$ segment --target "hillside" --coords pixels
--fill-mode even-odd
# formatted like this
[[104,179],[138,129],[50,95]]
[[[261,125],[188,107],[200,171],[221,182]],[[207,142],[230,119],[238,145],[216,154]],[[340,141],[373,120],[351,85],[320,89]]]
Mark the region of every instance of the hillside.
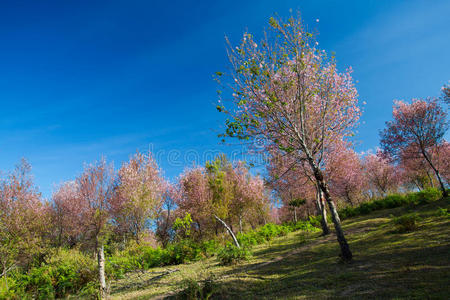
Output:
[[[339,249],[333,234],[322,238],[319,233],[293,232],[262,245],[253,248],[253,256],[249,261],[233,266],[220,266],[215,258],[199,261],[194,263],[153,269],[148,271],[129,274],[123,279],[111,283],[112,299],[138,299],[189,298],[185,293],[193,292],[200,286],[207,286],[203,289],[204,295],[211,291],[213,299],[312,299],[336,298],[347,299],[376,298],[411,298],[446,299],[450,292],[450,217],[439,208],[450,208],[449,198],[432,203],[412,208],[404,207],[373,212],[368,215],[348,219],[343,222],[355,259],[350,263],[342,263],[338,257]],[[397,233],[392,221],[394,217],[414,213],[419,216],[418,227],[415,231],[404,233]]]

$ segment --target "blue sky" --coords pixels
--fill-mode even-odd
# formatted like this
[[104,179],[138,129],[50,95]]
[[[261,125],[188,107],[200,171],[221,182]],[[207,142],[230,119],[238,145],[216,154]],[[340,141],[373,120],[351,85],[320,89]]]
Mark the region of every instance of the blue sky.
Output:
[[85,162],[92,162],[104,155],[118,166],[138,149],[142,151],[150,149],[155,153],[167,177],[174,178],[193,160],[203,161],[218,151],[239,152],[241,148],[220,145],[217,136],[223,126],[223,117],[215,109],[217,84],[212,80],[213,72],[227,69],[224,35],[236,42],[247,28],[252,33],[261,33],[271,15],[288,16],[289,9],[300,10],[306,23],[320,32],[319,40],[321,47],[328,51],[335,51],[340,69],[352,66],[361,100],[367,102],[357,137],[359,151],[376,148],[379,140],[378,132],[391,115],[392,100],[438,95],[441,86],[450,79],[450,0],[416,1],[373,0],[335,1],[308,0],[286,1],[97,1],[18,1],[0,2],[0,102],[0,171],[9,171],[23,156],[31,162],[36,182],[45,197],[50,196],[55,184],[72,179],[80,173]]

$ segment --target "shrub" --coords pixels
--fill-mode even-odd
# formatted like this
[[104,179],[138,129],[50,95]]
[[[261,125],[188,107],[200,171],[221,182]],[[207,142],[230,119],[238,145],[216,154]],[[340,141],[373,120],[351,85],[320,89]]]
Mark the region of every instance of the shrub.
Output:
[[407,197],[409,203],[413,205],[424,204],[430,203],[439,200],[442,196],[441,191],[435,188],[430,188],[419,192],[413,193],[408,194]]
[[201,248],[203,253],[206,257],[210,257],[215,255],[218,251],[220,247],[219,243],[215,240],[207,240],[209,241],[205,241],[201,244]]
[[237,248],[236,246],[229,244],[227,244],[218,254],[218,259],[222,265],[228,265],[237,263],[244,260],[248,260],[250,258],[251,254],[248,248],[246,247]]
[[20,275],[20,282],[22,282],[25,290],[32,295],[33,298],[42,299],[47,299],[62,298],[69,294],[78,294],[88,283],[97,281],[96,263],[93,259],[76,250],[69,250],[59,249],[56,253],[52,254],[49,259],[47,264],[42,264],[41,266],[32,268],[25,274]]
[[448,217],[450,216],[450,212],[447,210],[449,209],[438,207],[438,215],[440,216],[444,216]]
[[395,218],[394,218],[393,222],[396,228],[396,232],[401,233],[413,231],[417,229],[417,222],[420,218],[415,214],[408,214],[410,215],[405,215]]
[[177,296],[178,299],[206,300],[210,298],[217,289],[217,285],[213,279],[210,278],[206,280],[201,282],[191,279],[187,279],[181,282],[182,290]]

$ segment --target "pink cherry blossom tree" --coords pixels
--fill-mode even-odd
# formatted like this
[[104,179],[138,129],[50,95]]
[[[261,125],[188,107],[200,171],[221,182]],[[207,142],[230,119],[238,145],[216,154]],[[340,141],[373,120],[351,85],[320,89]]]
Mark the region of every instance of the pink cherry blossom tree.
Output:
[[377,154],[369,154],[364,157],[363,162],[363,166],[366,178],[368,182],[370,194],[374,197],[382,197],[388,194],[388,193],[396,191],[400,185],[402,181],[402,174],[400,169],[395,166],[378,150]]
[[130,234],[139,243],[142,232],[148,227],[150,221],[157,219],[157,214],[163,203],[165,184],[160,171],[156,163],[150,154],[146,155],[137,152],[130,160],[122,165],[118,172],[118,181],[115,190],[114,196],[111,200],[111,211],[114,222],[120,234],[125,235]]
[[410,104],[402,101],[395,101],[393,109],[393,120],[386,122],[386,128],[381,133],[381,145],[385,154],[398,161],[400,160],[402,151],[408,149],[408,156],[413,159],[421,157],[428,163],[438,180],[444,196],[448,195],[447,194],[445,183],[440,173],[441,171],[433,160],[432,155],[432,151],[442,143],[445,142],[444,136],[448,128],[447,113],[439,104],[438,99],[434,98],[430,98],[423,100],[414,98]]
[[54,225],[56,229],[57,239],[59,245],[66,245],[73,246],[84,239],[84,224],[86,215],[89,208],[86,201],[82,201],[79,197],[79,185],[74,181],[69,181],[61,185],[52,196],[53,204],[52,217]]
[[306,161],[316,182],[328,204],[336,231],[337,238],[340,245],[342,258],[348,261],[353,257],[344,235],[337,210],[324,175],[323,158],[325,151],[335,142],[353,134],[352,130],[357,124],[360,114],[356,89],[349,69],[343,73],[338,72],[334,58],[329,58],[324,51],[318,48],[312,34],[306,31],[300,19],[291,17],[286,23],[272,18],[270,20],[271,31],[265,34],[265,38],[259,44],[250,33],[245,33],[240,46],[234,47],[230,46],[228,50],[232,68],[232,107],[227,108],[223,103],[219,103],[218,110],[229,114],[230,118],[226,122],[227,127],[225,135],[242,139],[265,137],[268,146],[276,147],[299,162]]
[[314,178],[310,171],[309,166],[304,162],[300,165],[289,156],[284,155],[278,151],[276,152],[271,151],[270,163],[268,167],[269,179],[269,185],[281,199],[284,205],[287,209],[281,210],[285,215],[289,210],[294,212],[294,221],[297,221],[297,207],[292,207],[294,203],[301,199],[306,201],[302,206],[302,209],[308,216],[313,207],[315,207],[318,215],[322,216],[321,220],[322,230],[324,235],[329,234],[329,228],[327,222],[327,214],[323,195]]
[[14,171],[9,173],[4,177],[0,179],[0,276],[3,276],[7,287],[6,277],[9,271],[17,267],[27,268],[34,258],[38,257],[45,249],[46,245],[46,241],[45,237],[49,234],[48,229],[48,225],[50,221],[49,207],[41,201],[41,196],[36,187],[30,174],[31,170],[31,165],[23,158],[21,163],[17,165]]
[[98,260],[98,265],[100,288],[100,295],[102,299],[106,298],[107,292],[105,273],[104,240],[104,236],[107,224],[110,219],[110,204],[114,194],[114,170],[112,164],[107,164],[106,159],[101,159],[99,162],[85,166],[83,173],[76,179],[76,184],[78,188],[77,198],[81,202],[80,206],[86,207],[83,217],[83,229],[86,233],[86,237],[94,243]]
[[362,200],[363,191],[367,186],[360,157],[358,155],[350,146],[350,144],[343,141],[339,141],[330,148],[331,152],[326,154],[326,177],[329,182],[332,194],[341,199],[343,199],[351,205],[355,205]]

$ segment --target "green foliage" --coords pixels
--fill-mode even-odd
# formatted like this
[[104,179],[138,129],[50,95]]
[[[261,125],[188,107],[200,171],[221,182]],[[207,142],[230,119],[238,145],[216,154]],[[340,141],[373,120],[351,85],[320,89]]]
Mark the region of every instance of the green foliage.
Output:
[[[237,236],[239,243],[244,246],[252,246],[264,243],[271,240],[276,237],[285,236],[287,233],[299,230],[308,231],[313,232],[318,230],[316,226],[312,225],[310,221],[300,221],[296,223],[291,223],[280,225],[269,223],[256,230],[252,230],[245,233],[239,233]],[[320,221],[318,221],[319,225],[320,227]]]
[[32,267],[27,273],[16,272],[12,273],[8,279],[8,290],[5,283],[0,284],[0,299],[25,299],[29,298],[38,299],[48,299],[63,298],[69,294],[77,294],[84,291],[85,295],[89,294],[85,287],[89,284],[97,286],[97,279],[96,264],[94,260],[87,256],[76,250],[70,250],[58,249],[56,252],[49,255],[47,263],[40,266]]
[[190,213],[188,213],[183,217],[185,218],[176,218],[175,223],[174,221],[173,228],[175,232],[176,232],[178,237],[183,237],[185,238],[190,236],[191,232],[191,226],[193,222],[192,218]]
[[181,283],[181,287],[182,291],[177,295],[176,299],[202,300],[206,300],[211,298],[211,297],[217,289],[218,286],[214,279],[210,278],[204,281],[198,281],[191,278],[185,280]]
[[199,243],[189,239],[183,239],[170,244],[165,248],[156,248],[146,245],[138,245],[130,246],[125,250],[117,253],[108,258],[106,265],[106,273],[113,278],[122,278],[126,273],[138,270],[146,270],[155,267],[169,265],[174,265],[198,260],[204,257],[209,257],[214,255],[218,252],[219,246],[217,241],[212,240]]
[[296,199],[294,199],[289,202],[289,206],[295,207],[299,207],[306,203],[306,199],[298,198]]
[[442,196],[441,191],[435,188],[429,188],[422,191],[414,193],[411,193],[407,195],[408,202],[413,205],[424,204],[433,202],[439,200]]
[[347,207],[339,211],[339,214],[342,220],[343,219],[360,215],[364,215],[368,214],[373,211],[383,209],[394,208],[406,205],[410,205],[412,206],[429,203],[439,200],[442,196],[441,192],[435,188],[431,188],[418,192],[410,193],[405,195],[397,194],[388,195],[384,198],[362,203],[358,206],[354,207]]
[[231,244],[227,244],[218,254],[218,258],[219,262],[223,265],[227,265],[239,263],[241,261],[250,259],[251,253],[248,247],[244,247],[238,248],[235,246]]
[[439,216],[443,216],[450,217],[450,212],[447,210],[449,209],[438,207],[438,214]]
[[420,219],[417,214],[407,214],[393,219],[393,224],[394,224],[396,228],[396,232],[400,233],[409,232],[413,231],[417,229],[417,223]]

